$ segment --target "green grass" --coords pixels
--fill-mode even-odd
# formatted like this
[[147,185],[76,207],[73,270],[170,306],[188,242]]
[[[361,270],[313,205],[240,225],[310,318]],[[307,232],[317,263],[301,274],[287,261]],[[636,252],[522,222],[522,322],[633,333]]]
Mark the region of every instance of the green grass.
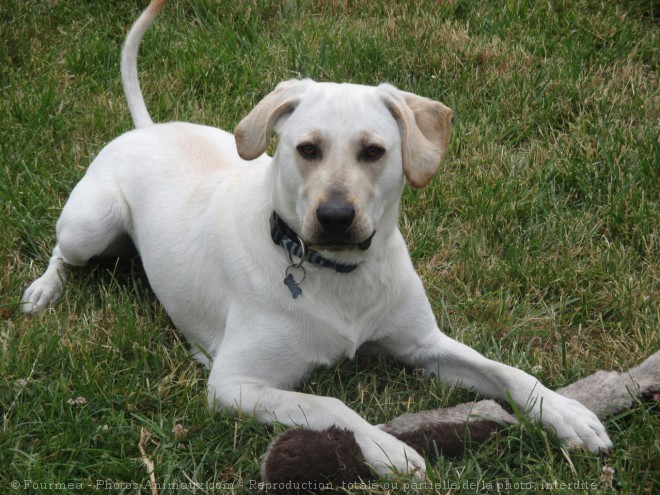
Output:
[[[536,374],[554,388],[601,369],[627,369],[660,348],[660,110],[658,6],[652,1],[373,2],[256,2],[173,1],[144,39],[139,62],[143,92],[154,121],[185,120],[231,129],[279,80],[301,77],[372,84],[389,81],[403,89],[440,100],[455,110],[451,151],[433,184],[421,191],[406,189],[400,224],[443,330],[488,355]],[[111,262],[76,271],[59,305],[41,316],[25,317],[17,310],[21,291],[44,269],[54,242],[54,226],[69,192],[103,144],[132,127],[119,80],[119,52],[126,31],[147,2],[4,0],[0,5],[0,151],[2,226],[0,237],[0,492],[5,493],[44,493],[34,485],[11,490],[12,480],[73,484],[70,493],[92,493],[96,487],[115,493],[135,493],[149,479],[138,446],[143,427],[152,434],[146,448],[159,483],[201,483],[196,493],[257,493],[247,485],[258,478],[259,457],[281,428],[260,425],[250,418],[207,413],[205,391],[206,371],[189,359],[184,344],[148,287],[138,262]],[[641,403],[606,424],[617,448],[609,458],[561,450],[553,438],[534,426],[519,427],[458,459],[440,459],[429,474],[441,493],[495,493],[522,493],[551,484],[555,493],[657,493],[660,489],[659,406]],[[363,356],[316,373],[302,389],[340,397],[372,422],[381,422],[402,413],[456,404],[474,395],[443,386],[393,362]],[[371,493],[403,493],[403,478],[395,491],[386,485],[366,490]],[[602,478],[605,465],[614,468],[612,484]],[[172,430],[176,423],[188,431],[177,439]],[[83,395],[85,404],[68,404]]]

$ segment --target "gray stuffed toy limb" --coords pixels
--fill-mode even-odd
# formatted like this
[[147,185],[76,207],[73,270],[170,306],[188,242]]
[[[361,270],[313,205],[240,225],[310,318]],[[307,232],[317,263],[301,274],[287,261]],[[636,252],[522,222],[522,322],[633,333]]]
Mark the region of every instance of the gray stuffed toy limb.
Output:
[[[320,432],[301,429],[288,430],[273,441],[262,460],[261,475],[264,482],[271,486],[307,486],[329,484],[337,486],[371,478],[371,473],[351,432],[335,427]],[[447,456],[461,455],[467,445],[482,443],[496,431],[508,425],[517,424],[517,419],[491,399],[459,405],[455,407],[405,414],[380,427],[428,457],[432,457],[437,453]],[[560,394],[581,402],[601,419],[630,408],[634,401],[640,397],[660,394],[660,350],[641,364],[626,372],[600,371],[556,391]]]

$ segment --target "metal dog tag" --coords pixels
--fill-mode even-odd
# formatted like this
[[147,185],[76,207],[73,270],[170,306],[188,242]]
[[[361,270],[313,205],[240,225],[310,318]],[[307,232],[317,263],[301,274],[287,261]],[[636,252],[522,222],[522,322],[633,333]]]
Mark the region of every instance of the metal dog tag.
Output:
[[284,278],[284,283],[290,291],[294,299],[295,299],[302,294],[302,291],[293,277],[294,276],[290,273]]

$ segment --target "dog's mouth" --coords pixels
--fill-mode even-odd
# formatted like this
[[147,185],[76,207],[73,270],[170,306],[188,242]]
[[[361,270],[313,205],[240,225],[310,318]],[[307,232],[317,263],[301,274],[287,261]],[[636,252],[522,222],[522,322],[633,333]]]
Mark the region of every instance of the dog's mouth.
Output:
[[337,239],[331,239],[310,243],[311,247],[316,250],[335,251],[346,251],[357,250],[364,251],[368,250],[371,245],[372,240],[375,234],[375,230],[369,237],[362,241],[358,242],[353,242],[349,240]]

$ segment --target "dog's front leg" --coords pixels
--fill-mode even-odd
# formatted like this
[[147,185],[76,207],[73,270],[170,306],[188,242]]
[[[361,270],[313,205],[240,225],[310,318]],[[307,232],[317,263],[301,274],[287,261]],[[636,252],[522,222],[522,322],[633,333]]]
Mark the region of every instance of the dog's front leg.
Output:
[[612,444],[600,420],[589,410],[577,401],[562,396],[548,389],[535,378],[519,369],[488,359],[473,349],[446,336],[436,327],[417,342],[406,345],[398,339],[397,344],[388,346],[391,353],[408,364],[421,368],[427,373],[438,376],[444,383],[471,388],[483,395],[503,400],[511,399],[519,409],[555,432],[564,445],[575,448],[585,447],[595,452],[608,450]]
[[338,399],[277,389],[260,380],[253,380],[247,377],[238,377],[212,370],[209,382],[209,404],[211,408],[226,407],[252,415],[264,422],[278,422],[290,426],[298,426],[318,431],[326,429],[334,425],[353,432],[368,464],[379,475],[390,475],[393,471],[413,474],[418,477],[424,476],[425,468],[424,459],[413,449],[394,437],[369,423]]

